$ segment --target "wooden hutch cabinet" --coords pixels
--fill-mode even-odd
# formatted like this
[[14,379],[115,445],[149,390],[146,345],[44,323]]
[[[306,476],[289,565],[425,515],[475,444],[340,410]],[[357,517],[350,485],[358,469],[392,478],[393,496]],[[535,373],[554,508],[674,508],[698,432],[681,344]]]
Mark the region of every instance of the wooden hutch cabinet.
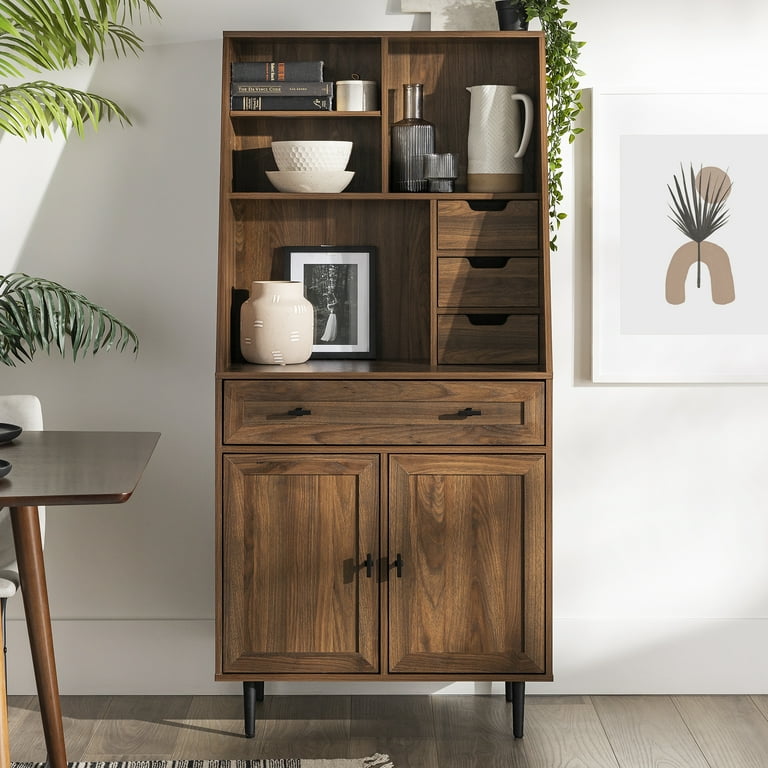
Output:
[[[264,680],[504,681],[514,711],[514,734],[521,737],[525,680],[551,681],[551,347],[543,36],[537,32],[225,32],[223,62],[217,360],[216,679],[244,682],[246,735],[253,735],[256,701],[263,697]],[[285,279],[284,246],[375,246],[375,359],[316,359],[285,366],[247,364],[240,355],[239,308],[253,280]],[[533,138],[524,160],[524,190],[516,193],[470,193],[466,191],[469,85],[514,84],[534,100]],[[326,81],[348,79],[353,73],[379,84],[380,110],[368,111],[230,111],[230,75],[232,62],[324,60]],[[437,151],[459,154],[456,192],[395,193],[390,191],[390,126],[402,118],[402,84],[424,83],[424,117],[435,125]],[[264,172],[273,169],[272,139],[351,139],[353,183],[339,194],[291,194],[275,192]]]

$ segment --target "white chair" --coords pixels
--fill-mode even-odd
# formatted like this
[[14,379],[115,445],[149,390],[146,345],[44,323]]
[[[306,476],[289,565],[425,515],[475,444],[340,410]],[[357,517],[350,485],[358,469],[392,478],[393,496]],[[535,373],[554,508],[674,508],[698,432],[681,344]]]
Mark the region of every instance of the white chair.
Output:
[[[2,623],[1,627],[3,648],[3,653],[6,653],[6,609],[7,599],[15,594],[19,587],[19,577],[9,511],[7,508],[0,508],[0,608]],[[43,424],[41,403],[37,397],[32,395],[0,395],[0,423],[8,423],[20,426],[24,430],[43,430]],[[45,523],[45,507],[39,507],[41,533],[44,537]]]

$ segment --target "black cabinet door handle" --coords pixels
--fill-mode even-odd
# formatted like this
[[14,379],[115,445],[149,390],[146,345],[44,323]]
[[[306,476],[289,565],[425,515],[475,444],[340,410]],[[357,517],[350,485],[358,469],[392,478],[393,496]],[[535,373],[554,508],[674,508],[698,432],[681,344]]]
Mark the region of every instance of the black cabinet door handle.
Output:
[[306,409],[299,407],[297,407],[288,411],[288,415],[293,417],[297,417],[311,415],[311,410]]
[[396,569],[396,574],[398,578],[402,578],[402,572],[404,561],[401,554],[397,552],[397,555],[393,565]]
[[367,553],[366,559],[362,562],[366,569],[366,577],[371,578],[373,574],[374,561],[372,557],[371,553]]

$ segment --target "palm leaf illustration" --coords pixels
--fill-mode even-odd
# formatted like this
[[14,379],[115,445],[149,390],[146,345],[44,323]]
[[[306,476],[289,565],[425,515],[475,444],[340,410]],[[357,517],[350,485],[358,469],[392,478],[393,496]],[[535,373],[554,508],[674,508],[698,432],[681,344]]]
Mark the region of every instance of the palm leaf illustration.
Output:
[[674,174],[674,190],[667,184],[672,200],[670,207],[672,213],[669,217],[684,234],[697,244],[697,288],[701,285],[701,244],[728,221],[729,215],[725,202],[733,185],[726,173],[718,181],[714,180],[711,174],[707,176],[704,188],[697,187],[695,170],[692,163],[687,175],[681,163],[680,179]]

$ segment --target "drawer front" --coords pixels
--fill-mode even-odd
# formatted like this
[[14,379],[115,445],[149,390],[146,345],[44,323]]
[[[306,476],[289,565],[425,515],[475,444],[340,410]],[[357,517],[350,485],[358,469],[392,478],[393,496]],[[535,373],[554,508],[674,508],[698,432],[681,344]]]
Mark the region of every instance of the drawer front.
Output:
[[539,360],[539,319],[537,315],[472,315],[459,314],[438,316],[438,364],[473,364],[494,365],[537,364]]
[[540,445],[544,443],[544,385],[540,382],[388,381],[229,381],[224,384],[224,440],[225,444],[294,445],[373,445],[377,444],[420,445]]
[[534,258],[493,257],[439,257],[438,262],[438,307],[539,307],[539,260]]
[[438,201],[437,249],[441,250],[451,249],[466,250],[491,249],[537,249],[539,244],[538,202],[533,200],[522,200],[508,201],[503,210],[473,210],[466,201]]

